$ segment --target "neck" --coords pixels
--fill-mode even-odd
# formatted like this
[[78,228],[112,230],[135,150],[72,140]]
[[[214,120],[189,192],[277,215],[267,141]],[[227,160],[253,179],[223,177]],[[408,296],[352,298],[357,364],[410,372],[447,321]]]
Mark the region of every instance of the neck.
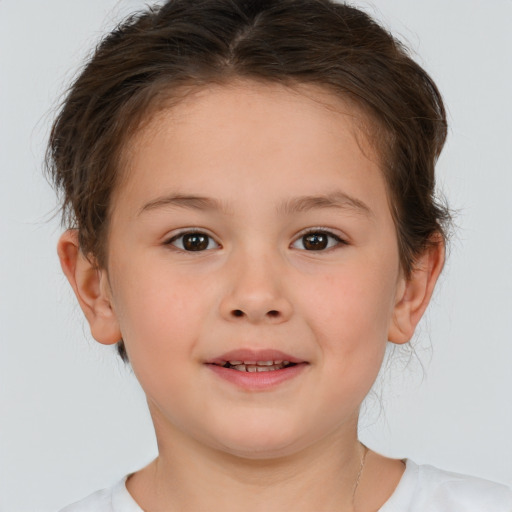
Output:
[[315,444],[290,454],[264,458],[244,457],[207,447],[178,431],[171,436],[157,431],[160,452],[158,458],[147,467],[131,477],[127,484],[128,490],[143,509],[149,512],[165,510],[195,511],[199,510],[220,511],[238,511],[242,505],[246,512],[281,511],[293,508],[294,512],[317,510],[333,510],[341,512],[353,512],[354,496],[361,474],[363,449],[357,440],[357,421],[353,421],[341,431],[326,437]]

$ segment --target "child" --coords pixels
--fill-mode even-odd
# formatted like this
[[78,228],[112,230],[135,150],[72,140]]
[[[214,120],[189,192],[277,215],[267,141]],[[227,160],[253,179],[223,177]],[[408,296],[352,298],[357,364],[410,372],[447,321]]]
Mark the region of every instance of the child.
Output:
[[351,7],[326,0],[170,0],[163,6],[131,18],[105,39],[73,86],[51,133],[49,166],[56,185],[63,193],[65,218],[71,228],[62,235],[58,248],[61,264],[98,342],[117,345],[121,357],[130,363],[146,394],[160,453],[150,465],[65,511],[283,511],[512,511],[512,492],[501,485],[381,456],[361,444],[356,437],[359,408],[379,372],[387,342],[407,343],[427,306],[444,262],[445,228],[450,214],[434,197],[434,165],[446,137],[445,110],[435,84],[392,37],[365,14]]

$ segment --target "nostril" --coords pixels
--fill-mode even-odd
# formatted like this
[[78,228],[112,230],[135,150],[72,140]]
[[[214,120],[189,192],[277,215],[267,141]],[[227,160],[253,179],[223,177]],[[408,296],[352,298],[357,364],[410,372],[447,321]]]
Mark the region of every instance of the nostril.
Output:
[[[233,309],[230,313],[231,317],[238,318],[246,317],[253,320],[258,319],[264,320],[262,319],[264,318],[259,316],[264,311],[258,312],[246,312],[240,309]],[[270,319],[277,319],[281,318],[282,312],[278,310],[268,310],[264,315],[265,318]]]

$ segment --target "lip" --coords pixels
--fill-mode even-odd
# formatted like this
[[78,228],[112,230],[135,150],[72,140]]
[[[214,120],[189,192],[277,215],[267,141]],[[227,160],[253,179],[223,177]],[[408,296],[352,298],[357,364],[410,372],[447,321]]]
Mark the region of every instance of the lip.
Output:
[[[241,389],[248,391],[262,391],[271,390],[288,381],[298,376],[305,370],[309,363],[296,357],[274,349],[255,350],[249,349],[240,349],[228,352],[220,356],[205,362],[205,364],[215,375]],[[264,372],[246,372],[222,366],[229,361],[270,361],[273,360],[289,361],[295,365],[276,370]]]

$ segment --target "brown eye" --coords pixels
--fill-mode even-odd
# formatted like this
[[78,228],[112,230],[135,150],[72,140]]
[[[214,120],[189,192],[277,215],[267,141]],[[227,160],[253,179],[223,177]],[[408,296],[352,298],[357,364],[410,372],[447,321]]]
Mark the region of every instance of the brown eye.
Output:
[[321,251],[332,248],[338,245],[346,243],[339,237],[332,233],[324,231],[311,231],[296,240],[292,245],[292,248],[310,251]]
[[202,234],[190,234],[183,236],[183,245],[185,250],[192,251],[201,251],[207,249],[209,242],[209,237]]
[[312,233],[302,237],[303,245],[306,250],[322,250],[326,248],[328,244],[328,236],[324,233]]
[[191,252],[192,251],[204,251],[219,247],[219,245],[207,234],[199,232],[190,232],[186,233],[183,233],[172,238],[168,243],[182,250]]

